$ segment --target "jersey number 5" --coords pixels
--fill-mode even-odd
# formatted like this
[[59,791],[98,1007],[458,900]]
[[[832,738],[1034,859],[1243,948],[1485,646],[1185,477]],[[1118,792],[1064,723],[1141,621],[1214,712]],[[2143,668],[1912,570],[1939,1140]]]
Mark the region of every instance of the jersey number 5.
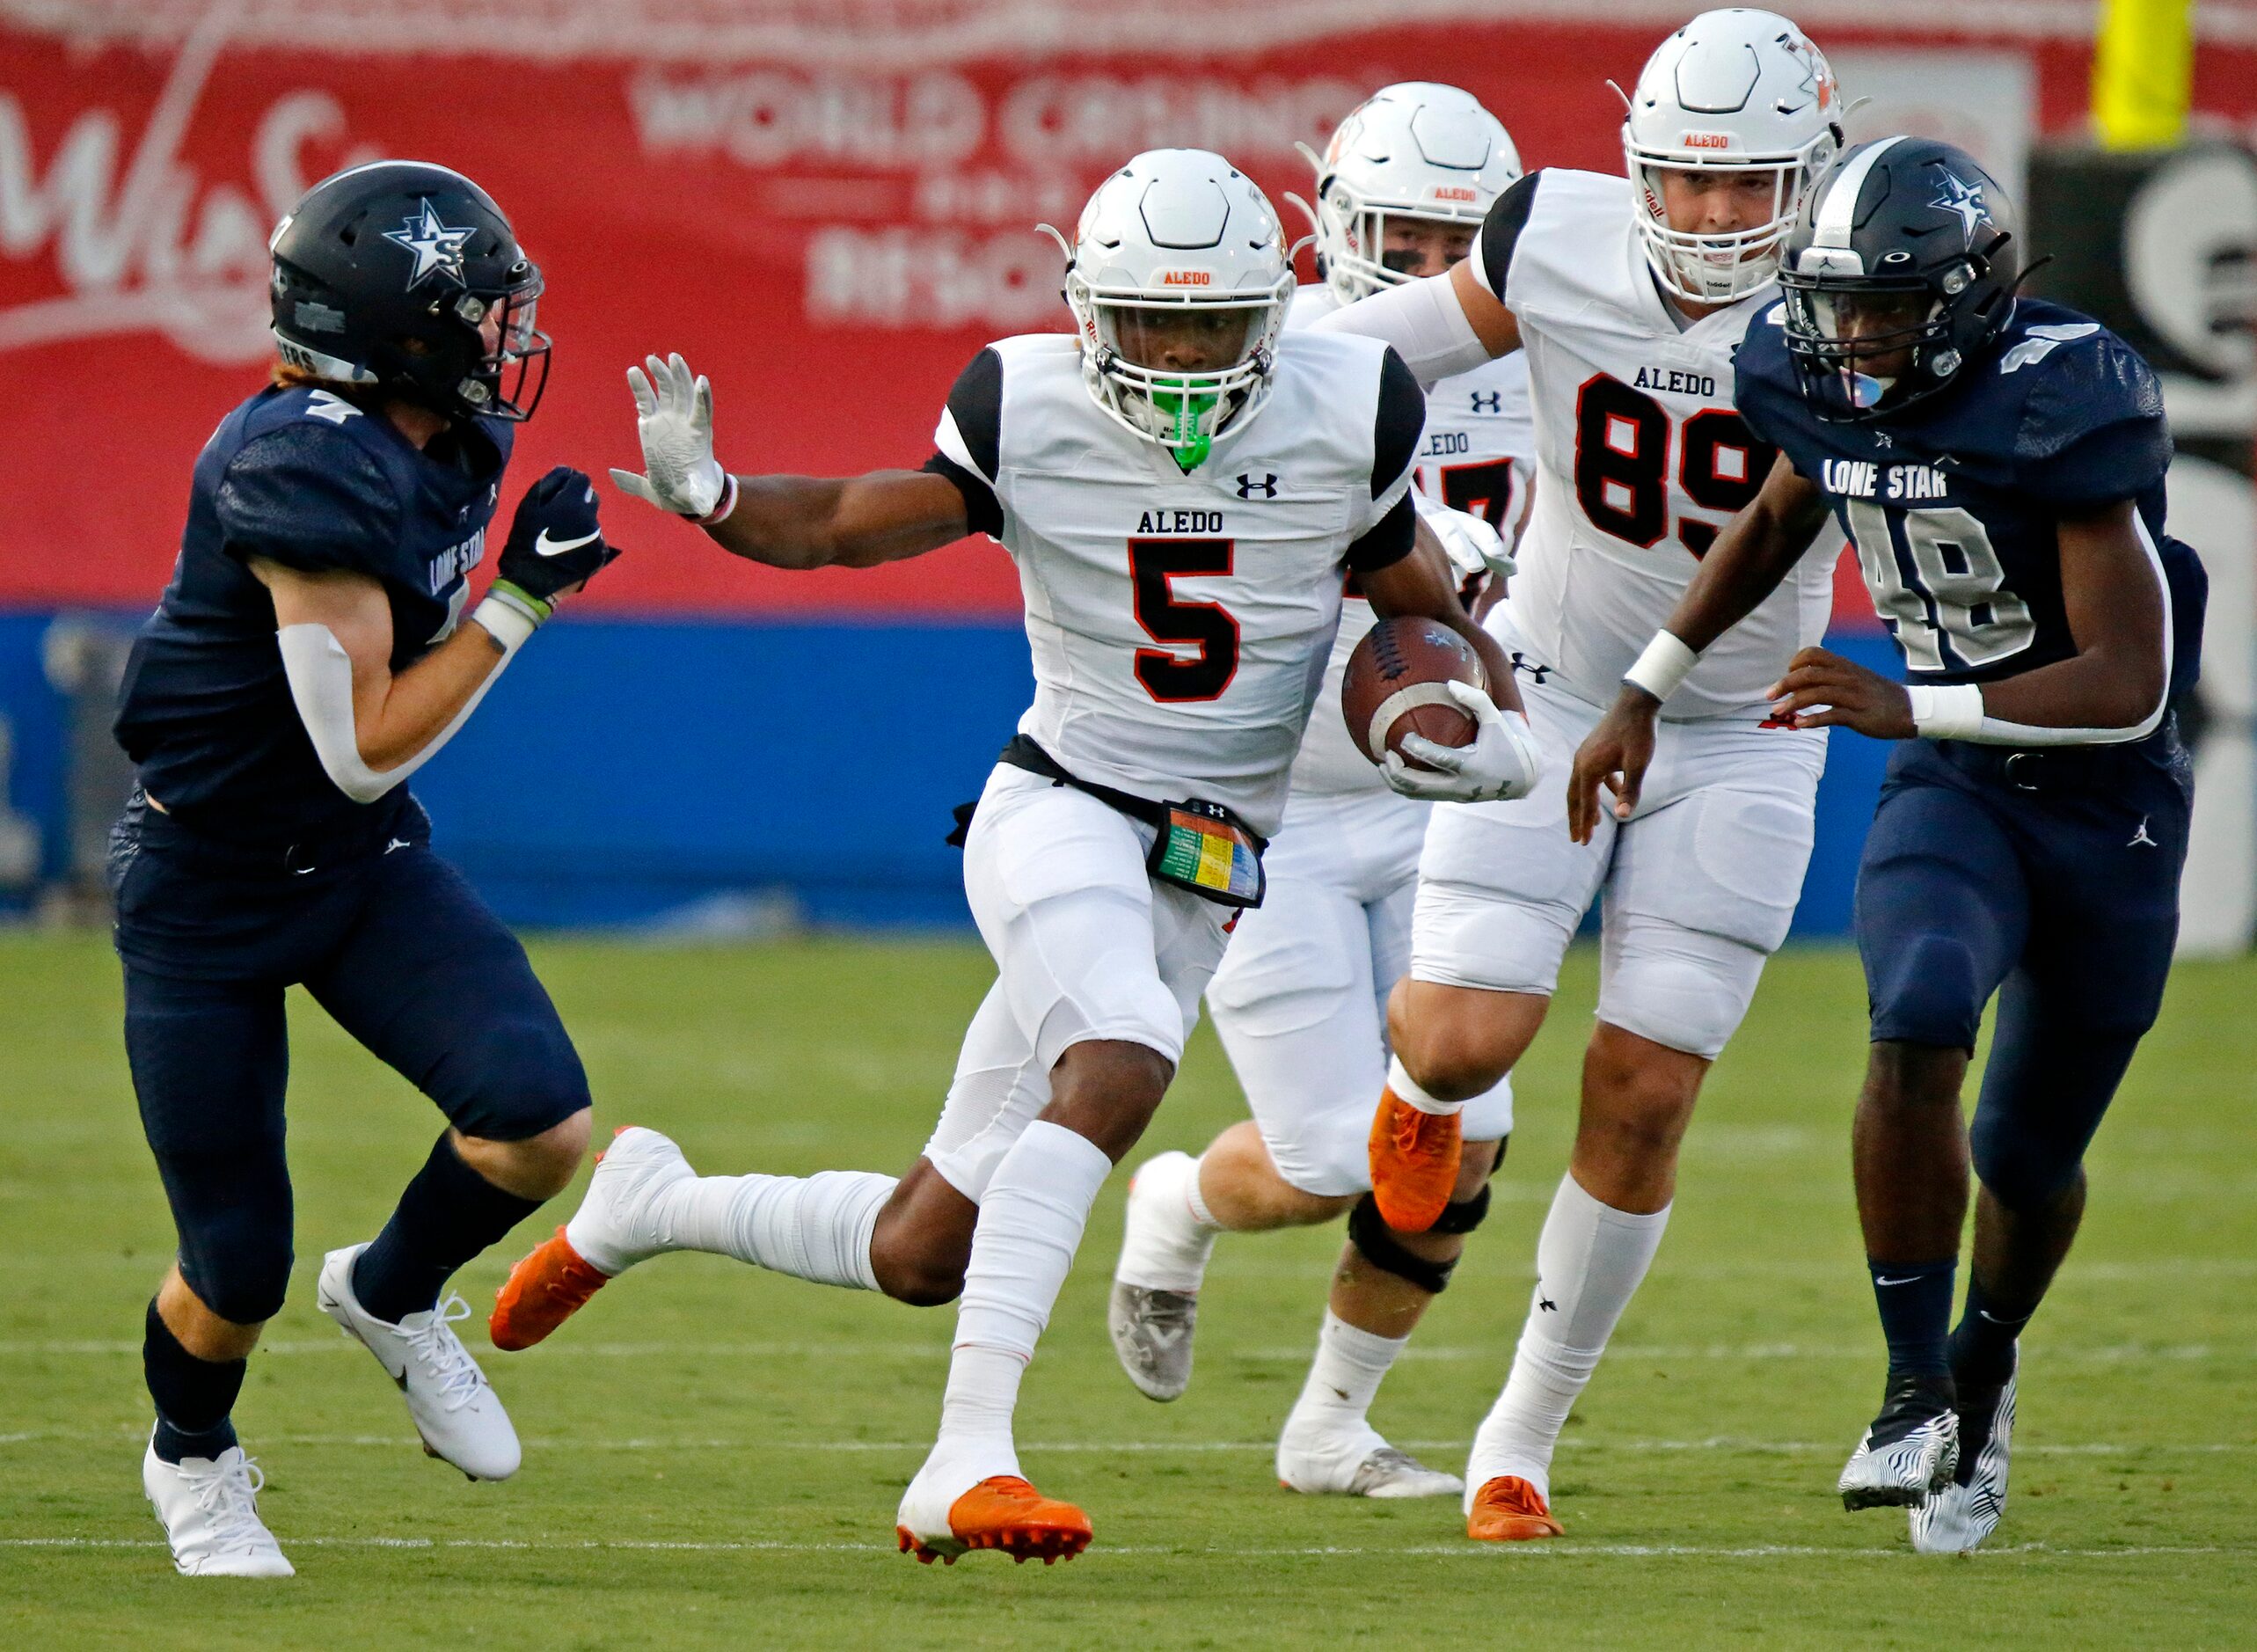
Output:
[[1230,539],[1167,539],[1128,540],[1136,618],[1155,642],[1197,646],[1197,654],[1186,658],[1167,648],[1138,649],[1135,658],[1134,674],[1154,700],[1165,703],[1207,701],[1220,697],[1235,676],[1239,658],[1239,629],[1237,622],[1219,603],[1183,602],[1175,597],[1171,582],[1176,577],[1223,576],[1232,573],[1234,542]]
[[[1605,533],[1648,549],[1669,530],[1667,491],[1673,424],[1665,407],[1644,393],[1602,374],[1586,382],[1578,393],[1574,476],[1576,497],[1588,520]],[[1710,407],[1691,415],[1676,435],[1677,481],[1695,505],[1729,516],[1756,498],[1776,456],[1776,448],[1756,438],[1735,412]],[[1688,515],[1676,523],[1676,537],[1696,558],[1703,556],[1715,539],[1720,525]]]

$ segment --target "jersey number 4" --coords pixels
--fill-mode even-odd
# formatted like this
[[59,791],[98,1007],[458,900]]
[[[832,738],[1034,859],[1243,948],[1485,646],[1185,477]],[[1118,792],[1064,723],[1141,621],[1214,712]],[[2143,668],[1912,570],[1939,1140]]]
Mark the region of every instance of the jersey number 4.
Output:
[[1172,589],[1173,578],[1224,576],[1233,570],[1234,540],[1170,538],[1128,540],[1136,617],[1147,634],[1158,643],[1196,646],[1197,653],[1188,658],[1165,648],[1137,649],[1134,668],[1136,676],[1156,702],[1172,703],[1207,701],[1219,698],[1234,677],[1239,661],[1239,630],[1237,621],[1218,603],[1179,601]]
[[[1650,396],[1602,374],[1586,382],[1578,393],[1574,476],[1576,497],[1589,522],[1615,537],[1649,549],[1669,531],[1668,488],[1673,433],[1678,484],[1695,505],[1729,516],[1756,498],[1776,456],[1776,448],[1756,438],[1735,412],[1713,407],[1694,413],[1674,433],[1669,412]],[[1696,558],[1702,556],[1714,541],[1720,525],[1687,515],[1676,523],[1676,537]]]

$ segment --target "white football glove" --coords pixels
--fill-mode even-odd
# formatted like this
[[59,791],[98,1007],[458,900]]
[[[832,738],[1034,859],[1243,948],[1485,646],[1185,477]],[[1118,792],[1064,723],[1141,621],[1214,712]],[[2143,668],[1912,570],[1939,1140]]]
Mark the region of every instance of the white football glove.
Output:
[[1522,713],[1501,711],[1480,688],[1453,681],[1446,685],[1452,698],[1477,720],[1476,740],[1465,747],[1446,747],[1413,733],[1404,736],[1400,746],[1422,766],[1415,766],[1393,749],[1387,752],[1381,765],[1388,785],[1399,793],[1424,800],[1473,803],[1521,798],[1533,790],[1542,775],[1542,758],[1532,731]]
[[1486,571],[1498,581],[1508,581],[1517,571],[1516,560],[1500,534],[1484,517],[1432,501],[1424,494],[1415,495],[1415,510],[1435,533],[1453,568],[1461,579]]
[[612,469],[610,475],[619,489],[673,514],[700,519],[715,510],[726,488],[726,475],[712,453],[712,401],[709,383],[703,376],[694,377],[678,352],[662,362],[655,356],[647,357],[648,376],[642,368],[630,367],[626,376],[637,408],[637,424],[646,475]]

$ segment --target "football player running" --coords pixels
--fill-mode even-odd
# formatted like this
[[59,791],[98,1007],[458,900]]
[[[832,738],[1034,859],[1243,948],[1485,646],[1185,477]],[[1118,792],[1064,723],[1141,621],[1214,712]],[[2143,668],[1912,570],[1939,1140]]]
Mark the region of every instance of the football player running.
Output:
[[1415,546],[1410,477],[1425,409],[1404,364],[1373,341],[1281,333],[1293,280],[1281,226],[1260,192],[1218,155],[1180,149],[1142,154],[1102,185],[1082,215],[1064,281],[1077,332],[1008,338],[981,352],[951,390],[925,468],[839,479],[726,476],[712,455],[711,391],[677,357],[632,373],[647,475],[616,474],[625,489],[701,523],[726,550],[774,567],[870,566],[928,552],[975,530],[1001,539],[1020,572],[1037,694],[981,796],[965,844],[967,897],[1000,976],[970,1025],[938,1128],[909,1173],[698,1178],[667,1137],[637,1129],[615,1140],[573,1220],[512,1275],[493,1319],[504,1347],[537,1341],[608,1278],[662,1250],[709,1249],[799,1276],[926,1305],[962,1297],[937,1444],[900,1502],[897,1539],[926,1561],[982,1547],[1047,1561],[1079,1553],[1092,1531],[1081,1509],[1040,1495],[1022,1476],[1012,1431],[1017,1393],[1107,1173],[1134,1144],[1164,1094],[1235,914],[1260,898],[1260,849],[1283,812],[1289,773],[1353,571],[1376,611],[1436,618],[1479,648],[1504,705],[1479,699],[1475,742],[1434,754],[1432,783],[1466,798],[1522,793],[1537,767],[1502,656],[1461,609],[1445,559]]
[[[1486,1208],[1486,1180],[1512,1121],[1508,1084],[1472,1104],[1465,1119],[1468,1144],[1453,1210],[1428,1233],[1393,1234],[1367,1193],[1370,1101],[1385,1077],[1384,997],[1407,966],[1411,908],[1428,805],[1397,793],[1351,742],[1336,706],[1347,660],[1375,621],[1370,603],[1350,592],[1315,713],[1303,739],[1262,907],[1242,916],[1206,997],[1253,1118],[1223,1132],[1199,1158],[1170,1151],[1137,1167],[1108,1316],[1114,1343],[1133,1382],[1154,1400],[1174,1400],[1189,1384],[1199,1288],[1217,1234],[1320,1224],[1350,1212],[1349,1241],[1335,1274],[1311,1374],[1279,1439],[1276,1474],[1296,1491],[1397,1497],[1455,1494],[1461,1483],[1391,1447],[1366,1421],[1376,1390]],[[1318,282],[1297,291],[1286,325],[1299,327],[1386,286],[1443,272],[1465,256],[1487,207],[1522,172],[1507,130],[1467,92],[1414,82],[1384,88],[1342,121],[1317,164]],[[1514,530],[1526,507],[1520,471],[1532,457],[1523,359],[1516,353],[1432,387],[1418,466],[1421,508],[1450,551],[1470,607],[1508,562],[1497,530]]]
[[[1691,672],[1659,730],[1654,772],[1637,810],[1572,842],[1559,777],[1525,800],[1435,809],[1421,857],[1409,975],[1389,1003],[1392,1056],[1370,1143],[1378,1212],[1400,1232],[1433,1226],[1462,1192],[1462,1107],[1503,1080],[1544,1020],[1563,952],[1594,897],[1604,889],[1597,1024],[1586,1053],[1577,1138],[1537,1246],[1538,1282],[1508,1385],[1477,1433],[1465,1478],[1469,1536],[1498,1540],[1555,1536],[1547,1473],[1559,1430],[1657,1248],[1672,1203],[1678,1146],[1706,1072],[1744,1015],[1765,960],[1785,939],[1810,850],[1824,732],[1767,726],[1766,691],[1797,649],[1821,637],[1831,602],[1829,571],[1814,558]],[[1776,299],[1777,249],[1809,183],[1837,151],[1839,96],[1823,56],[1792,22],[1764,11],[1706,12],[1661,44],[1641,74],[1623,128],[1627,178],[1552,169],[1530,174],[1492,206],[1473,252],[1445,277],[1395,287],[1318,324],[1386,339],[1427,383],[1520,347],[1527,356],[1540,470],[1512,589],[1486,624],[1513,660],[1546,764],[1564,766],[1731,515],[1756,496],[1772,455],[1731,408],[1731,355],[1754,316]]]
[[521,1462],[511,1421],[453,1329],[469,1306],[439,1296],[450,1276],[568,1183],[586,1148],[590,1097],[580,1060],[520,945],[428,845],[429,822],[404,782],[445,745],[554,607],[617,553],[604,544],[589,479],[560,466],[522,496],[487,594],[461,623],[514,439],[544,384],[549,342],[534,326],[543,281],[496,203],[467,178],[435,164],[380,161],[332,175],[308,194],[272,238],[275,381],[229,413],[197,459],[179,559],[126,670],[115,732],[137,768],[137,785],[110,846],[126,1043],[142,1119],[179,1231],[178,1257],[144,1318],[144,1370],[157,1414],[142,1480],[184,1575],[287,1577],[293,1570],[255,1509],[261,1478],[230,1420],[262,1325],[281,1306],[293,1261],[291,1190],[285,1156],[286,987],[298,983],[353,1036],[430,1096],[449,1121],[380,1234],[324,1259],[318,1303],[398,1385],[426,1450],[478,1480],[506,1479]]
[[[1818,183],[1784,250],[1784,297],[1750,330],[1738,362],[1737,405],[1752,428],[1781,450],[1756,501],[1728,528],[1574,762],[1569,815],[1579,837],[1603,830],[1602,782],[1617,794],[1611,815],[1634,812],[1653,761],[1653,721],[1690,667],[1786,578],[1830,513],[1853,538],[1870,594],[1906,661],[1908,688],[1816,647],[1802,651],[1772,691],[1780,720],[1897,740],[1860,865],[1854,918],[1871,1005],[1871,1055],[1852,1132],[1858,1208],[1889,1363],[1881,1407],[1838,1480],[1846,1507],[1910,1506],[1913,1546],[1928,1553],[1972,1550],[1996,1528],[2005,1498],[2019,1341],[2076,1234],[2085,1200],[2082,1156],[2160,1002],[2172,954],[2191,800],[2191,766],[2170,708],[2195,681],[2206,581],[2193,552],[2165,533],[2165,475],[2172,449],[2155,376],[2125,343],[2077,312],[2013,295],[2022,259],[2004,194],[1968,155],[1942,143],[1896,136],[1853,149]],[[1995,1035],[1970,1133],[1959,1097],[1984,1005],[1997,993]],[[1969,1287],[1957,1329],[1949,1326],[1971,1157],[1979,1184]]]

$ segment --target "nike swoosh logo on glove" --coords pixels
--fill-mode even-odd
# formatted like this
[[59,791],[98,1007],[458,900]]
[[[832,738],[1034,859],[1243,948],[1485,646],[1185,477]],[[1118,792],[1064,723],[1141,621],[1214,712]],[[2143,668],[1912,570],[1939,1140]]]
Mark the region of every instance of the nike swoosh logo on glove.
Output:
[[533,547],[537,553],[544,556],[553,556],[592,543],[601,537],[601,529],[577,538],[561,541],[552,539],[545,528],[537,537]]

